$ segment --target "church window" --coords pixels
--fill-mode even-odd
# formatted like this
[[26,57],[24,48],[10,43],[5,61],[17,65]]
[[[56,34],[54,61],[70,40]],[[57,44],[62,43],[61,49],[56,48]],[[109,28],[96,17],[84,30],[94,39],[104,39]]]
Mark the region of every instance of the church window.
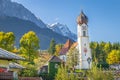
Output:
[[83,31],[83,36],[86,36],[86,31]]

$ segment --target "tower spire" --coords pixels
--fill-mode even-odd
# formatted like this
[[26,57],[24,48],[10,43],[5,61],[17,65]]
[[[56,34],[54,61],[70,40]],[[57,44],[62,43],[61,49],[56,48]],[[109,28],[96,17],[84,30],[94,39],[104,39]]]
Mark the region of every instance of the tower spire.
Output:
[[84,13],[82,9],[81,8],[81,13],[80,14],[77,18],[77,23],[80,25],[84,24],[83,23],[87,24],[88,23],[88,19],[86,15]]

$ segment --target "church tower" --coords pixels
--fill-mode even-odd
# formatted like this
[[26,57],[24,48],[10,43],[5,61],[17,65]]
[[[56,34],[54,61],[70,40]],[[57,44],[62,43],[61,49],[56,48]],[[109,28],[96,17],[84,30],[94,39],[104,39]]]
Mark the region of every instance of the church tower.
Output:
[[88,24],[88,18],[87,17],[83,12],[82,10],[80,14],[77,18],[77,27],[78,41],[77,39],[78,43],[79,57],[79,61],[78,68],[81,69],[90,69],[91,67],[92,59],[91,54],[91,50],[89,44],[89,38],[88,31],[88,27],[87,22]]

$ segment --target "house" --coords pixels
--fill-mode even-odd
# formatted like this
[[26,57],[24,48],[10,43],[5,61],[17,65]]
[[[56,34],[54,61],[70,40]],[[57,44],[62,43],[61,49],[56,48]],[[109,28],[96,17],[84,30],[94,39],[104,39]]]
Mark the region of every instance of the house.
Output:
[[55,56],[53,56],[49,59],[48,64],[41,67],[40,70],[40,76],[42,76],[42,74],[48,74],[50,78],[54,79],[52,78],[54,78],[56,73],[57,73],[58,69],[59,66],[63,63],[65,62],[58,57],[54,55]]
[[40,73],[44,73],[48,74],[48,64],[43,66],[40,68],[39,74]]
[[69,50],[71,47],[73,43],[72,41],[68,39],[60,51],[59,56],[60,54],[59,58],[66,62],[67,55],[66,57],[66,55]]
[[78,44],[77,42],[72,42],[72,41],[68,39],[60,51],[59,56],[59,58],[63,60],[65,63],[67,59],[67,57],[68,51],[73,48],[77,48]]
[[[15,73],[17,75],[16,73],[18,71],[10,70],[11,69],[11,66],[14,66],[18,64],[12,64],[10,62],[12,62],[12,60],[26,60],[23,57],[21,57],[11,52],[8,51],[0,48],[0,80],[13,80],[14,76]],[[14,67],[14,68],[16,68]],[[17,66],[16,66],[17,67]]]
[[19,64],[11,62],[10,64],[9,62],[9,68],[10,70],[8,71],[13,71],[16,72],[14,71],[18,72],[23,69],[25,69],[25,67],[24,67]]

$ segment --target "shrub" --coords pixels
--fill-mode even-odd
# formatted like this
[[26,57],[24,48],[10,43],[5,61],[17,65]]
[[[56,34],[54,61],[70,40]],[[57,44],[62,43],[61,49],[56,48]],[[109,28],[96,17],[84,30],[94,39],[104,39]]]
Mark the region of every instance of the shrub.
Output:
[[113,75],[110,71],[106,72],[108,71],[104,71],[99,68],[98,68],[94,65],[91,70],[89,70],[87,74],[88,80],[114,80]]
[[37,71],[35,68],[30,68],[28,69],[22,70],[19,74],[19,76],[24,77],[34,77],[38,76]]
[[58,72],[55,77],[55,80],[78,80],[78,78],[77,74],[76,74],[71,71],[72,72],[68,73],[66,68],[62,66],[60,68],[59,66]]
[[50,80],[50,78],[48,74],[49,73],[40,73],[39,76],[40,78],[41,76],[43,80]]

